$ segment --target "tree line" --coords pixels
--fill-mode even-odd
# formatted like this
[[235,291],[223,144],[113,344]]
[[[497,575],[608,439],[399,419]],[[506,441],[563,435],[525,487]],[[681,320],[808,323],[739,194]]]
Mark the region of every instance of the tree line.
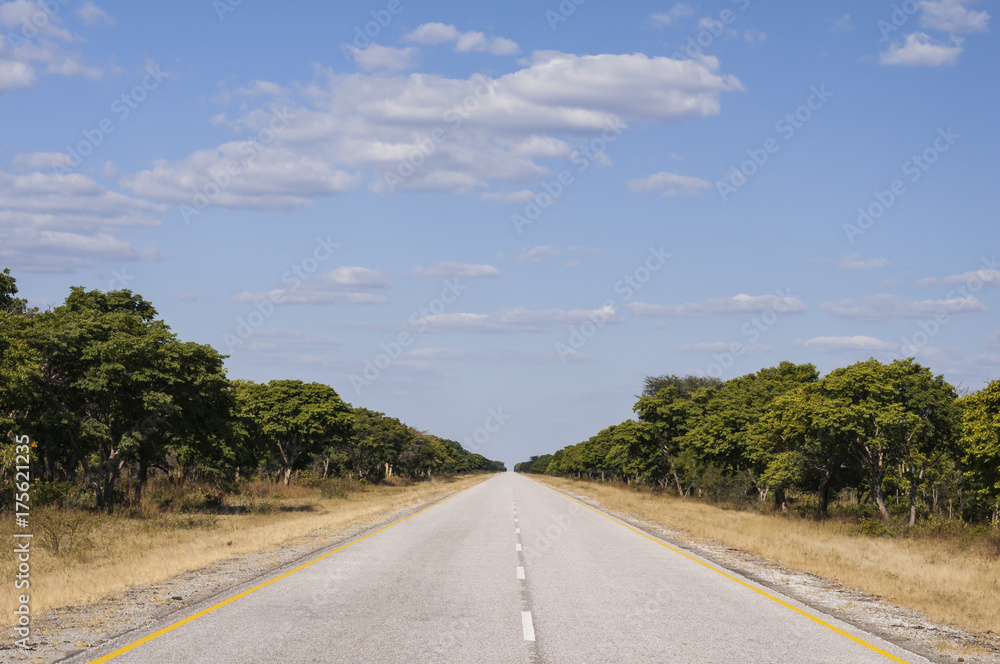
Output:
[[12,482],[15,436],[28,435],[32,442],[32,475],[41,481],[79,483],[89,487],[97,507],[110,510],[131,492],[137,501],[152,474],[165,473],[178,480],[205,479],[227,482],[258,476],[288,484],[296,473],[307,471],[318,477],[342,476],[374,483],[396,475],[415,478],[444,474],[503,471],[504,464],[465,450],[460,443],[420,431],[382,413],[346,404],[331,386],[294,380],[274,380],[267,383],[228,379],[223,356],[211,346],[179,340],[148,301],[128,290],[100,291],[74,287],[62,305],[42,313],[17,296],[16,280],[6,268],[0,275],[0,454],[6,462],[0,472],[4,486]]
[[680,496],[700,495],[719,501],[772,501],[777,509],[787,509],[790,494],[810,495],[818,516],[827,516],[831,498],[846,494],[887,521],[896,513],[913,525],[919,517],[935,514],[997,524],[1000,510],[1000,380],[991,382],[982,389],[960,396],[954,386],[910,358],[885,363],[872,359],[834,370],[821,378],[814,365],[786,363],[723,382],[713,378],[669,375],[647,378],[633,410],[638,417],[606,428],[587,440],[515,465],[518,472],[640,483],[674,491]]

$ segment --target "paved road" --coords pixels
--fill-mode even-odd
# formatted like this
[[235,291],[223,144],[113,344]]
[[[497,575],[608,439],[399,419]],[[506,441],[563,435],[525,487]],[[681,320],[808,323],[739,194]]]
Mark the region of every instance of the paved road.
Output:
[[463,663],[549,662],[554,663],[671,662],[739,663],[818,662],[861,664],[928,661],[781,596],[768,597],[746,585],[529,479],[509,473],[491,479],[219,608],[206,604],[189,612],[209,611],[181,625],[158,625],[165,632],[118,655],[113,651],[129,645],[129,640],[113,643],[84,660],[156,664],[179,663],[233,664],[286,662]]

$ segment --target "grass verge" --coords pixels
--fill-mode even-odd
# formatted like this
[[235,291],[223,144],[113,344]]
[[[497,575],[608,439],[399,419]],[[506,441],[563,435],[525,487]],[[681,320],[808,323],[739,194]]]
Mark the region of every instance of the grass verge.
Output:
[[[137,585],[161,582],[173,576],[242,554],[270,550],[317,531],[333,531],[371,523],[387,513],[411,508],[486,480],[487,474],[412,483],[404,481],[366,486],[345,482],[325,482],[312,486],[294,485],[286,487],[263,482],[247,484],[239,495],[222,497],[200,487],[172,493],[167,486],[152,487],[141,505],[109,515],[78,508],[37,508],[32,512],[31,601],[33,615],[39,616],[55,608],[96,602],[104,597]],[[0,594],[0,625],[11,625],[15,605],[13,592]],[[14,579],[17,564],[12,555],[0,558],[0,578]],[[13,518],[3,519],[0,538],[12,543]]]
[[982,634],[1000,633],[1000,551],[989,533],[966,537],[955,535],[955,528],[924,532],[918,537],[893,537],[891,528],[874,535],[865,533],[871,526],[860,527],[833,521],[819,521],[790,515],[734,510],[661,493],[641,492],[621,486],[559,478],[531,476],[556,488],[569,490],[597,500],[611,511],[633,514],[669,528],[716,541],[792,568],[832,580],[867,594],[879,596],[899,606],[920,611],[933,620]]

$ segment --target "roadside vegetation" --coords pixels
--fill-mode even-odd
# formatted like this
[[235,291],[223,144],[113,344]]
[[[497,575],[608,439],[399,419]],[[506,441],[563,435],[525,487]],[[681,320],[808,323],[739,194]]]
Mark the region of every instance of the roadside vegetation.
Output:
[[[411,427],[391,416],[346,403],[331,386],[294,380],[274,380],[267,383],[228,379],[222,354],[210,346],[180,340],[142,296],[125,289],[105,292],[74,287],[62,305],[41,313],[26,306],[8,269],[0,272],[0,535],[32,533],[32,604],[35,611],[96,597],[125,584],[147,582],[237,552],[277,545],[291,537],[440,494],[454,477],[503,471],[504,465],[467,450],[460,443]],[[3,556],[0,572],[13,579],[12,556]],[[15,526],[15,512],[28,513],[27,525]],[[0,610],[13,600],[4,594]]]
[[634,408],[637,418],[606,428],[587,440],[515,465],[515,471],[546,476],[545,480],[596,498],[612,509],[625,511],[875,594],[942,620],[979,631],[1000,632],[1000,432],[1000,380],[960,396],[954,386],[910,358],[885,364],[873,358],[820,376],[814,366],[787,363],[723,382],[712,378],[668,375],[648,378]]

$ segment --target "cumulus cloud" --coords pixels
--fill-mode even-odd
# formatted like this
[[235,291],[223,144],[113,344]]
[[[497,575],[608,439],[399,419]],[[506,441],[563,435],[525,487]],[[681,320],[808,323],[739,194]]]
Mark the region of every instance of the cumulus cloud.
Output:
[[884,65],[897,66],[924,66],[937,67],[945,65],[954,65],[963,51],[963,39],[952,36],[951,43],[937,42],[925,33],[919,32],[904,36],[904,43],[896,42],[890,44],[889,50],[880,54],[880,63]]
[[944,279],[944,284],[950,286],[965,284],[979,284],[991,286],[1000,286],[1000,270],[986,268],[978,270],[950,276]]
[[711,183],[698,178],[680,175],[668,172],[660,172],[644,178],[628,181],[628,190],[633,193],[653,193],[658,192],[665,197],[690,196],[696,195],[712,187]]
[[558,254],[559,250],[550,246],[537,246],[530,249],[524,249],[518,259],[519,262],[526,263],[540,263]]
[[[34,171],[16,174],[0,172],[0,263],[19,269],[59,272],[92,265],[94,260],[154,260],[161,257],[156,248],[138,249],[119,235],[128,229],[161,225],[155,215],[166,210],[165,206],[155,204],[108,190],[89,177],[81,174],[57,175],[53,173]],[[44,162],[51,153],[34,153],[15,157],[14,162],[24,167]]]
[[769,295],[753,296],[745,294],[740,294],[730,297],[713,298],[700,303],[687,303],[679,305],[660,305],[637,302],[629,304],[628,308],[631,313],[644,316],[686,318],[742,313],[760,313],[771,309],[780,313],[803,313],[806,309],[805,304],[799,299],[790,295]]
[[899,318],[932,318],[938,314],[957,314],[987,310],[982,302],[973,296],[940,300],[906,301],[894,295],[886,294],[880,294],[858,299],[846,299],[836,303],[824,303],[822,307],[835,315],[846,318],[864,321],[881,321]]
[[593,310],[564,310],[556,309],[536,311],[519,308],[507,309],[488,314],[456,313],[427,316],[416,320],[426,324],[428,332],[504,332],[508,333],[539,332],[600,320],[610,323],[619,322],[615,308],[609,306]]
[[404,48],[384,47],[377,44],[372,44],[364,49],[350,46],[355,61],[361,69],[367,71],[384,70],[399,71],[413,68],[415,61],[416,49],[412,47]]
[[464,53],[474,51],[489,52],[495,55],[512,55],[519,52],[519,46],[511,40],[501,37],[488,37],[480,32],[471,31],[462,33],[455,26],[441,23],[425,23],[404,37],[405,41],[426,45],[436,45],[444,43],[455,42],[455,52]]
[[825,353],[834,353],[848,351],[889,351],[898,350],[899,347],[871,336],[822,336],[806,340],[796,340],[795,345],[814,352]]
[[258,302],[269,301],[281,303],[322,305],[323,304],[381,304],[388,301],[385,296],[370,292],[374,290],[389,288],[391,284],[386,276],[379,271],[367,268],[343,266],[329,272],[316,275],[288,288],[277,288],[262,292],[243,292],[233,296],[234,302]]
[[414,271],[415,276],[434,279],[463,277],[468,278],[484,278],[501,276],[501,271],[497,268],[488,264],[465,264],[453,262],[442,262],[430,268],[417,267]]
[[102,9],[98,7],[90,0],[89,0],[77,10],[77,14],[87,26],[112,26],[117,22]]
[[32,86],[39,73],[55,75],[74,76],[96,79],[103,76],[103,70],[85,65],[80,55],[66,48],[67,44],[82,41],[80,37],[66,29],[61,16],[46,10],[44,6],[27,0],[14,0],[0,3],[0,83],[0,92]]
[[[190,206],[193,189],[210,185],[229,162],[241,165],[241,171],[212,201],[212,206],[283,209],[303,206],[315,197],[348,192],[367,179],[369,188],[382,195],[405,191],[487,192],[494,183],[523,183],[551,174],[551,161],[569,164],[578,146],[600,131],[623,131],[631,120],[665,124],[719,113],[721,94],[743,88],[737,79],[719,72],[718,60],[710,57],[682,61],[640,54],[583,56],[542,51],[514,72],[494,78],[455,79],[436,74],[341,74],[319,68],[313,82],[296,86],[302,99],[294,105],[284,95],[232,119],[220,114],[216,121],[239,135],[266,133],[272,139],[258,151],[241,140],[196,152],[181,160],[159,160],[149,169],[123,177],[122,184],[138,196]],[[289,124],[276,133],[269,130],[275,117],[288,115]],[[447,139],[436,143],[430,136],[441,131]],[[256,155],[248,161],[244,152]]]
[[988,30],[989,14],[985,11],[974,11],[965,7],[963,0],[935,0],[918,3],[923,11],[921,18],[921,25],[926,28],[951,33],[961,33],[984,32]]
[[839,267],[843,269],[858,270],[864,270],[890,267],[892,264],[887,258],[882,258],[862,259],[860,254],[855,253],[842,258],[839,263]]

